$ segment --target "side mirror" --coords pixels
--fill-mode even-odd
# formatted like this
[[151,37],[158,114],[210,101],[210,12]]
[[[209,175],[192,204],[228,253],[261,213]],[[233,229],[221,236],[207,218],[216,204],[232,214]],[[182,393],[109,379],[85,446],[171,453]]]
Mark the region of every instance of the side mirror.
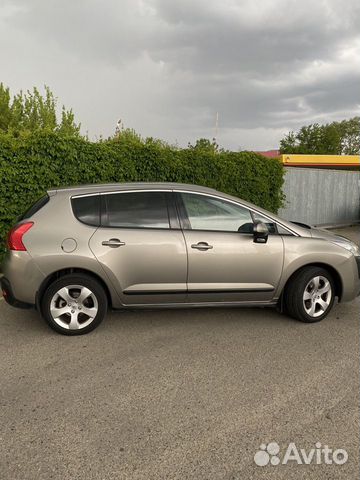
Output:
[[266,224],[262,222],[255,222],[253,228],[254,242],[257,243],[266,243],[268,239],[269,232],[268,228]]

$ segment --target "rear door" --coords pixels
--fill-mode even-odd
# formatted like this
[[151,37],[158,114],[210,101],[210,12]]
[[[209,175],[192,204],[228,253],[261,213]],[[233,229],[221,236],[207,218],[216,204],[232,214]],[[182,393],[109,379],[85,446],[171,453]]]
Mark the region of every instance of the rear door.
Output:
[[280,235],[269,235],[267,243],[254,243],[254,238],[252,233],[253,221],[252,214],[249,209],[238,204],[211,195],[185,192],[177,193],[178,206],[183,222],[183,229],[188,252],[188,303],[207,302],[246,302],[269,301],[273,298],[276,287],[280,279],[283,265],[283,242]]
[[103,212],[100,226],[90,240],[90,248],[107,273],[118,293],[124,305],[180,303],[186,300],[187,258],[186,247],[183,235],[179,227],[178,219],[173,202],[173,197],[171,191],[151,191],[126,191],[102,194]]

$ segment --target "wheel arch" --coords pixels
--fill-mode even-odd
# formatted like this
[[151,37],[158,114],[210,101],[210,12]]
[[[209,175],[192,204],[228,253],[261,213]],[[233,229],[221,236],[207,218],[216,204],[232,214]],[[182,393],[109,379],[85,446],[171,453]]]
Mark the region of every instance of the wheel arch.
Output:
[[72,267],[68,267],[53,272],[46,277],[41,284],[36,294],[36,308],[39,312],[41,309],[41,300],[44,293],[51,283],[60,278],[66,275],[71,274],[84,274],[91,277],[98,282],[103,288],[107,297],[109,307],[112,308],[113,300],[109,288],[105,281],[97,274],[89,270],[82,268]]
[[296,269],[289,277],[286,281],[282,289],[281,296],[283,296],[288,286],[296,274],[300,271],[305,269],[309,267],[315,267],[322,268],[328,271],[332,277],[335,285],[335,296],[337,296],[340,303],[343,291],[343,285],[341,277],[339,273],[335,268],[328,264],[320,262],[311,262]]

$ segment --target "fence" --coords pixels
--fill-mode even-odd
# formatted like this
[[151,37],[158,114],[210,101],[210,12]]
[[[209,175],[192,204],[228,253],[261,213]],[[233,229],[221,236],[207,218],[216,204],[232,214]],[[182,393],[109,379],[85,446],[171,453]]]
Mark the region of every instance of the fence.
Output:
[[284,208],[280,209],[279,215],[285,219],[302,222],[313,225],[333,225],[348,224],[360,221],[360,171],[346,171],[308,168],[288,167],[286,170],[285,179],[283,190],[286,196],[286,204]]

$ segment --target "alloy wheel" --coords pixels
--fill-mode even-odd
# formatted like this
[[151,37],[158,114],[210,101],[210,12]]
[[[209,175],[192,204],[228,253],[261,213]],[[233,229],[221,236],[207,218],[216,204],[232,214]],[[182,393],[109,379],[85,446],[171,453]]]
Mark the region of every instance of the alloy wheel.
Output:
[[59,326],[66,329],[75,330],[82,329],[88,326],[95,318],[98,312],[98,302],[94,293],[87,287],[80,285],[68,285],[58,290],[53,296],[50,303],[50,312],[53,319]]
[[306,313],[311,317],[315,318],[320,316],[324,314],[330,306],[332,297],[332,289],[331,284],[327,278],[323,276],[316,276],[309,281],[306,286],[304,291],[303,298],[303,303]]

